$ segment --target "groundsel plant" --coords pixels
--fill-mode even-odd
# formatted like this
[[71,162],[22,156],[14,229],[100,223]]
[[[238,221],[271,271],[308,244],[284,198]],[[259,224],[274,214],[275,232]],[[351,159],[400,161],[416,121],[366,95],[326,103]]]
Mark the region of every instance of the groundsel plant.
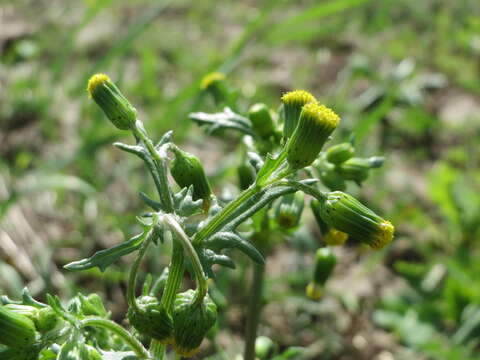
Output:
[[[79,295],[63,304],[58,297],[48,295],[46,304],[35,301],[26,288],[21,300],[13,300],[5,296],[0,298],[0,359],[164,359],[170,356],[190,358],[197,353],[204,339],[217,320],[217,308],[209,295],[209,278],[215,279],[214,265],[234,268],[235,264],[227,254],[230,249],[238,249],[252,260],[254,269],[247,313],[244,360],[275,358],[277,349],[269,338],[257,335],[264,275],[265,258],[271,250],[273,236],[290,233],[301,224],[301,216],[305,208],[310,208],[320,227],[324,244],[317,252],[311,281],[306,288],[307,295],[313,299],[320,299],[325,291],[325,284],[337,261],[330,247],[344,244],[348,239],[378,250],[393,240],[394,226],[344,192],[347,180],[360,184],[367,178],[370,170],[382,164],[383,158],[356,158],[353,139],[324,150],[324,146],[340,123],[340,117],[331,109],[318,103],[314,96],[306,91],[292,91],[283,95],[278,111],[274,111],[264,104],[253,104],[245,115],[238,113],[235,92],[228,88],[224,74],[214,73],[204,77],[201,86],[205,95],[210,96],[221,111],[217,113],[192,113],[189,117],[204,127],[210,134],[222,136],[228,131],[239,132],[242,157],[237,166],[239,193],[228,201],[216,198],[199,158],[183,150],[172,141],[173,132],[166,132],[157,143],[151,139],[133,107],[106,74],[92,75],[87,88],[90,97],[101,109],[114,126],[133,135],[134,144],[114,143],[116,147],[139,157],[145,164],[153,180],[157,194],[139,194],[150,210],[136,217],[143,230],[127,241],[65,266],[69,270],[84,270],[96,267],[103,271],[121,257],[131,253],[137,253],[129,272],[126,297],[128,304],[128,326],[124,328],[110,319],[101,299],[97,294]],[[169,266],[160,274],[148,274],[140,296],[136,295],[138,271],[145,254],[157,244],[166,241],[173,242]],[[186,270],[195,280],[195,288],[181,292]],[[179,186],[171,186],[170,177]],[[299,354],[292,350],[293,358]]]

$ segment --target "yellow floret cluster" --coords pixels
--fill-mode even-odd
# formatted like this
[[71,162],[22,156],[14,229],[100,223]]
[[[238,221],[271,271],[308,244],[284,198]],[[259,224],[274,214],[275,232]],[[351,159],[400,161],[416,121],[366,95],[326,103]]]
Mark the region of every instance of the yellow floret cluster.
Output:
[[105,74],[100,73],[92,76],[89,81],[87,86],[87,90],[90,96],[91,97],[96,88],[101,85],[105,83],[110,81],[110,78]]

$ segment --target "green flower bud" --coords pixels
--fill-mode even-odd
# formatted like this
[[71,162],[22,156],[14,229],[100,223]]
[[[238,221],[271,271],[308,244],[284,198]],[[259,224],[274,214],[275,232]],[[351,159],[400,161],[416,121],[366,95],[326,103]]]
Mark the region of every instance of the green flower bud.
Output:
[[248,162],[244,162],[238,166],[237,171],[238,178],[239,182],[239,186],[241,190],[243,190],[247,189],[250,185],[254,183],[256,178],[256,174],[254,169],[251,164],[250,165]]
[[211,188],[200,160],[195,156],[176,147],[171,150],[175,153],[175,158],[172,162],[171,167],[171,174],[179,186],[183,188],[186,187],[193,186],[193,200],[203,199],[205,209],[208,209],[210,204],[210,198],[212,193]]
[[290,194],[283,196],[276,209],[276,222],[283,228],[288,229],[296,227],[299,223],[304,206],[304,195],[301,191],[296,193]]
[[283,130],[284,138],[287,139],[293,134],[298,124],[300,116],[303,106],[309,103],[316,103],[316,100],[314,96],[308,92],[303,90],[297,90],[295,91],[288,92],[281,97],[281,100],[283,104],[284,128]]
[[367,179],[369,174],[369,171],[371,167],[369,159],[357,158],[352,158],[342,163],[336,167],[337,172],[346,180],[353,180],[359,184]]
[[0,306],[0,343],[13,348],[19,348],[26,347],[33,344],[36,340],[35,323],[26,316],[14,312],[4,306]]
[[257,103],[250,107],[248,114],[248,116],[252,123],[253,128],[259,135],[263,137],[267,137],[273,133],[275,129],[275,125],[269,109],[266,105],[261,103]]
[[343,232],[332,228],[327,232],[323,238],[323,240],[327,245],[332,246],[339,246],[344,244],[348,239],[348,234],[347,234]]
[[256,338],[255,343],[255,353],[256,357],[262,360],[268,359],[272,357],[276,351],[276,347],[274,342],[269,338],[265,336],[260,336]]
[[339,164],[353,157],[355,152],[354,148],[351,143],[341,143],[328,148],[326,152],[326,157],[329,162],[335,164]]
[[88,83],[87,90],[91,97],[99,106],[112,123],[119,129],[124,130],[128,130],[135,123],[137,114],[136,110],[128,101],[106,74],[96,74],[91,77]]
[[176,352],[182,356],[187,357],[191,357],[198,351],[203,339],[211,327],[215,324],[217,316],[217,310],[216,306],[211,299],[208,294],[204,298],[201,304],[196,304],[194,300],[196,292],[191,289],[185,292],[177,294],[174,304],[173,314],[174,332],[174,347]]
[[127,316],[131,325],[140,333],[146,335],[163,343],[170,343],[173,329],[173,323],[171,317],[166,310],[155,297],[149,296],[143,296],[137,299],[138,310],[133,307],[129,308]]
[[352,239],[368,245],[374,249],[380,249],[392,241],[394,233],[394,227],[390,222],[383,219],[376,214],[353,197],[342,192],[337,191],[329,193],[327,199],[321,206],[321,216],[329,226],[348,234]]
[[103,302],[100,296],[96,293],[92,293],[87,296],[82,295],[84,294],[78,294],[81,305],[81,310],[84,315],[89,316],[98,316],[103,317],[107,316],[107,311],[104,306]]
[[228,90],[226,86],[225,79],[226,78],[224,74],[220,72],[213,72],[204,76],[201,81],[201,89],[211,94],[214,99],[215,103],[218,105],[225,102],[228,97]]
[[39,308],[28,305],[16,304],[8,304],[4,306],[4,307],[18,314],[25,316],[34,322],[37,331],[42,332],[46,332],[52,330],[58,323],[58,318],[55,312],[49,307]]
[[293,134],[286,145],[287,159],[290,165],[294,169],[300,169],[309,165],[316,159],[323,146],[339,123],[340,118],[330,109],[324,106],[314,103],[308,103],[302,109],[298,125]]
[[345,181],[341,175],[334,170],[336,169],[326,169],[328,170],[324,170],[320,171],[319,177],[323,184],[331,190],[335,191],[336,190],[342,191],[346,189],[346,185]]
[[330,276],[336,264],[336,257],[330,249],[325,247],[317,250],[315,257],[315,261],[313,277],[312,281],[308,285],[306,290],[307,296],[315,300],[317,300],[321,297],[323,292],[323,288],[327,280]]

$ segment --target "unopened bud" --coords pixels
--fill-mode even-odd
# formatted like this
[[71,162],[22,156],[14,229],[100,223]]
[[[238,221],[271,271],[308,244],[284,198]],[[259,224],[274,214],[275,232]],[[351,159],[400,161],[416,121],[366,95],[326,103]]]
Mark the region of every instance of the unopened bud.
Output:
[[9,347],[16,348],[22,348],[33,344],[36,338],[35,323],[26,316],[17,313],[5,307],[0,305],[0,343]]
[[353,157],[355,150],[351,143],[342,143],[329,147],[326,153],[326,157],[329,162],[335,164],[339,164]]
[[290,194],[284,196],[279,203],[276,210],[276,222],[283,228],[288,229],[296,227],[299,223],[302,213],[304,206],[304,195],[301,191],[296,193]]
[[307,296],[315,300],[317,300],[322,296],[324,287],[326,282],[332,273],[334,268],[336,264],[336,258],[332,251],[329,248],[325,247],[317,250],[315,257],[315,262],[313,276],[312,281],[308,285],[306,290]]
[[261,103],[257,103],[250,107],[248,114],[249,118],[252,123],[253,128],[259,135],[263,137],[267,137],[273,133],[275,129],[274,121],[271,115],[270,110],[266,105]]
[[225,79],[225,74],[218,72],[213,72],[204,76],[201,81],[201,89],[211,94],[216,104],[218,105],[225,102],[228,96],[228,90],[226,86]]
[[106,74],[96,74],[91,77],[88,83],[87,90],[91,97],[99,106],[112,123],[119,129],[124,130],[128,130],[135,122],[137,113],[135,109],[123,95],[117,87]]
[[300,116],[303,106],[311,102],[316,103],[316,100],[314,96],[308,92],[303,90],[298,90],[294,91],[288,92],[282,96],[281,100],[283,104],[284,127],[283,131],[285,139],[288,139],[293,133],[295,129],[298,124]]
[[383,219],[376,214],[353,197],[342,192],[336,191],[328,194],[327,199],[321,206],[321,216],[330,227],[339,230],[348,234],[352,239],[368,245],[374,249],[380,249],[393,240],[394,230],[394,226],[388,221]]
[[359,184],[366,180],[368,178],[371,165],[369,159],[359,158],[352,158],[337,166],[336,169],[338,172],[344,179],[348,180],[352,180]]
[[287,158],[290,165],[294,169],[300,169],[309,165],[317,158],[323,146],[339,123],[340,119],[332,110],[324,106],[313,103],[309,103],[302,108],[298,125],[293,134],[286,144]]
[[323,240],[327,245],[332,246],[340,246],[344,244],[348,239],[348,234],[338,230],[332,228],[327,232],[323,238]]

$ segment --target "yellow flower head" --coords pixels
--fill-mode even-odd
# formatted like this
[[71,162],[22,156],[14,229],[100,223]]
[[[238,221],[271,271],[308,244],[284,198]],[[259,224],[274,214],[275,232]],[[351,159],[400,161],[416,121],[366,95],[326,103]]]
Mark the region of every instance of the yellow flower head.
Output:
[[327,233],[323,238],[324,241],[327,245],[332,246],[340,246],[344,244],[347,240],[349,235],[343,232],[332,228]]
[[378,230],[372,237],[372,242],[370,245],[370,247],[377,250],[382,248],[393,240],[394,232],[394,227],[390,221],[385,220],[378,226]]

